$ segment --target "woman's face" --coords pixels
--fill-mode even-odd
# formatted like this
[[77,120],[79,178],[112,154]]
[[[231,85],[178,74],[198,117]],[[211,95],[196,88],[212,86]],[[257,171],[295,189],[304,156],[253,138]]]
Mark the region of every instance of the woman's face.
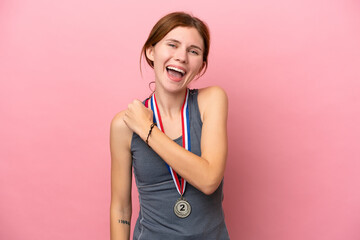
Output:
[[157,87],[162,87],[170,91],[179,91],[188,85],[201,70],[204,65],[203,58],[204,43],[202,38],[198,31],[194,28],[184,27],[177,27],[172,30],[160,41],[153,47],[150,47],[146,52],[148,58],[154,62],[155,79],[156,81]]

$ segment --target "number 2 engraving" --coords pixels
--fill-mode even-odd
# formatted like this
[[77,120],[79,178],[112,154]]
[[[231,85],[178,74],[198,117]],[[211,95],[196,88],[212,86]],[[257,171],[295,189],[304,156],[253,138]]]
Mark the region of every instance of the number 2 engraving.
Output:
[[185,205],[184,204],[180,204],[180,211],[185,211]]

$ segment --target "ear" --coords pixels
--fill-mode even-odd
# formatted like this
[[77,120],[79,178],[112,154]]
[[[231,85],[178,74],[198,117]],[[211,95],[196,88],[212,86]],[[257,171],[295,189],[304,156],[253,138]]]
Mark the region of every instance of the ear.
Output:
[[146,49],[146,54],[147,58],[153,62],[154,62],[154,46],[150,46],[150,47]]
[[199,70],[198,75],[200,75],[200,74],[203,70],[206,65],[206,63],[204,60],[203,63],[200,69]]

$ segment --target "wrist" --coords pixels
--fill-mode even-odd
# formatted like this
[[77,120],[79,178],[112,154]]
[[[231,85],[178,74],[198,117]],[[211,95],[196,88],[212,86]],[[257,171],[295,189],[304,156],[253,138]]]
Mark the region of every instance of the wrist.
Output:
[[145,126],[140,136],[142,140],[146,142],[146,141],[148,138],[149,132],[153,123],[154,122],[149,121],[146,125],[145,123]]
[[150,147],[151,148],[148,141],[149,141],[149,139],[154,127],[156,126],[156,123],[152,123],[149,130],[148,134],[145,141],[149,148]]

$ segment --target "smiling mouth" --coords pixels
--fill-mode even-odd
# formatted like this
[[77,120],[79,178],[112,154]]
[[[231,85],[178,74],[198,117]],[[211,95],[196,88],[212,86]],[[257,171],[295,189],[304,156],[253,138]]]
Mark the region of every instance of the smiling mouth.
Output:
[[176,81],[180,81],[182,78],[186,73],[184,70],[177,68],[173,66],[167,66],[166,69],[169,76],[172,80]]

